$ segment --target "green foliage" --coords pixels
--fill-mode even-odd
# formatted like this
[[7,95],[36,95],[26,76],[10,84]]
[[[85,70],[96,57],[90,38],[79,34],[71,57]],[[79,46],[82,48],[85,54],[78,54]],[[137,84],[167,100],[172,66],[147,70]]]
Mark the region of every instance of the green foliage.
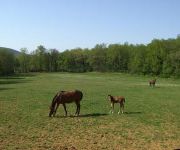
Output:
[[8,51],[5,49],[1,48],[0,51],[0,75],[7,75],[12,74],[14,73],[15,63],[15,57],[13,53],[9,51]]
[[21,48],[20,50],[21,52],[18,57],[18,58],[20,65],[20,71],[25,73],[29,72],[29,55],[27,54],[28,52],[27,48]]
[[22,51],[21,55],[20,55],[18,60],[20,64],[20,68],[21,72],[26,72],[30,71],[39,72],[43,71],[48,72],[55,72],[59,71],[70,72],[87,72],[91,71],[108,72],[126,72],[138,74],[151,75],[159,75],[167,77],[180,75],[180,64],[179,60],[180,50],[180,36],[175,39],[160,40],[155,39],[147,45],[130,45],[126,43],[124,44],[112,44],[108,45],[102,44],[97,44],[94,48],[90,49],[83,49],[79,48],[63,51],[65,52],[59,52],[58,50],[54,49],[47,50],[44,46],[41,45],[34,51],[29,55],[26,54],[26,51]]
[[137,46],[133,46],[131,52],[130,57],[129,66],[128,70],[132,73],[141,73],[145,74],[147,73],[146,62],[146,57],[147,59],[146,54],[147,53],[146,46],[144,45],[135,45]]
[[129,52],[130,46],[126,44],[124,45],[112,44],[114,45],[109,45],[108,49],[107,50],[107,63],[108,69],[109,71],[120,72],[126,72],[128,70],[129,54],[130,56]]
[[89,57],[89,62],[92,67],[94,71],[98,71],[102,72],[100,71],[105,71],[107,70],[106,63],[106,53],[107,49],[105,44],[100,44],[102,45],[96,45],[91,51],[91,53]]

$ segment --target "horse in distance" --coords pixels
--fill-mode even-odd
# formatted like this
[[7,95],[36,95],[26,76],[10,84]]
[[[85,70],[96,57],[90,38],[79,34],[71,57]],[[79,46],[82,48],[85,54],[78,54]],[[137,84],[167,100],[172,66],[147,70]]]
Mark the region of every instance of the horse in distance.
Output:
[[114,111],[114,105],[115,103],[119,103],[119,107],[120,105],[119,110],[118,114],[120,114],[120,111],[123,115],[124,111],[124,107],[125,99],[123,96],[116,96],[108,95],[108,97],[111,103],[111,108],[110,113],[113,113]]
[[80,110],[80,101],[81,101],[83,97],[83,93],[81,91],[77,90],[72,90],[74,91],[61,91],[56,94],[53,99],[50,107],[49,117],[53,116],[51,115],[55,116],[57,110],[60,104],[62,104],[64,108],[65,114],[66,117],[67,115],[66,103],[70,103],[75,102],[76,106],[76,111],[75,115],[79,116]]
[[156,79],[151,80],[149,82],[149,86],[150,86],[154,87],[156,83]]

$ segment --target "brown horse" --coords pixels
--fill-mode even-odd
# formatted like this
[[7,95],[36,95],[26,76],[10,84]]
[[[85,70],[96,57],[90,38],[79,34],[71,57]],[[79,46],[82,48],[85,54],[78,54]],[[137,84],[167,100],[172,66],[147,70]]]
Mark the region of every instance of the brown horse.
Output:
[[83,93],[82,92],[78,90],[73,90],[75,91],[61,91],[56,94],[53,99],[50,107],[49,117],[51,117],[53,115],[54,117],[59,106],[59,104],[62,104],[64,108],[65,112],[65,116],[67,116],[66,103],[70,103],[75,102],[75,103],[77,107],[75,115],[77,115],[78,116],[80,112],[80,102],[83,96]]
[[151,80],[149,82],[149,86],[153,86],[154,87],[156,83],[156,79]]
[[124,112],[124,108],[125,98],[122,96],[116,96],[108,95],[109,99],[111,103],[111,106],[112,110],[110,110],[110,113],[113,113],[114,111],[114,103],[119,103],[120,105],[119,111],[118,114],[120,113],[120,110],[122,114]]

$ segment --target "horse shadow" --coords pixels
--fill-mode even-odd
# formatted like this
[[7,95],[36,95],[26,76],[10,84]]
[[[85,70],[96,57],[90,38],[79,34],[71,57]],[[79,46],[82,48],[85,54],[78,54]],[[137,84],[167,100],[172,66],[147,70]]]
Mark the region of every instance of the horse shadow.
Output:
[[58,118],[67,118],[68,117],[73,118],[77,117],[81,118],[90,117],[95,117],[106,116],[109,114],[103,113],[91,113],[87,114],[82,114],[78,116],[73,115],[63,116],[58,116],[60,115],[54,117]]
[[142,114],[142,112],[124,112],[124,114],[130,115],[137,114]]
[[92,113],[88,114],[84,114],[77,116],[80,117],[94,117],[107,116],[109,114],[103,113]]
[[[111,114],[105,113],[90,113],[88,114],[82,114],[78,116],[72,115],[64,116],[60,116],[58,115],[54,117],[59,118],[70,118],[68,117],[73,118],[77,117],[81,118],[92,117],[96,117],[107,116]],[[129,115],[142,114],[142,112],[124,112],[125,115]]]

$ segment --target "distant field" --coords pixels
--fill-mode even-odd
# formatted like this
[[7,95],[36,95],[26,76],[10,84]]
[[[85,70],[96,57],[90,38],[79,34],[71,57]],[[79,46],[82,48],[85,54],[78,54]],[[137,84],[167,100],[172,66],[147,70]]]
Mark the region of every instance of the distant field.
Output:
[[[167,149],[167,150],[180,148],[180,80],[157,78],[157,87],[153,88],[148,86],[149,77],[139,76],[134,76],[117,73],[84,73],[80,74],[70,73],[43,73],[39,74],[29,74],[22,76],[17,76],[6,78],[0,77],[0,149],[4,150],[25,149],[44,150],[42,149],[77,150],[86,149],[93,150],[110,149],[108,150],[135,149]],[[69,116],[63,118],[64,112],[63,107],[60,106],[57,113],[57,117],[53,118],[48,118],[49,106],[53,97],[58,90],[70,90],[73,89],[79,89],[83,91],[84,95],[81,105],[81,117],[75,117]],[[125,114],[118,115],[118,106],[115,107],[115,114],[109,114],[110,104],[107,98],[107,94],[118,95],[122,95],[126,97],[125,110]],[[73,115],[75,111],[75,104],[68,104],[67,108],[69,115]]]

